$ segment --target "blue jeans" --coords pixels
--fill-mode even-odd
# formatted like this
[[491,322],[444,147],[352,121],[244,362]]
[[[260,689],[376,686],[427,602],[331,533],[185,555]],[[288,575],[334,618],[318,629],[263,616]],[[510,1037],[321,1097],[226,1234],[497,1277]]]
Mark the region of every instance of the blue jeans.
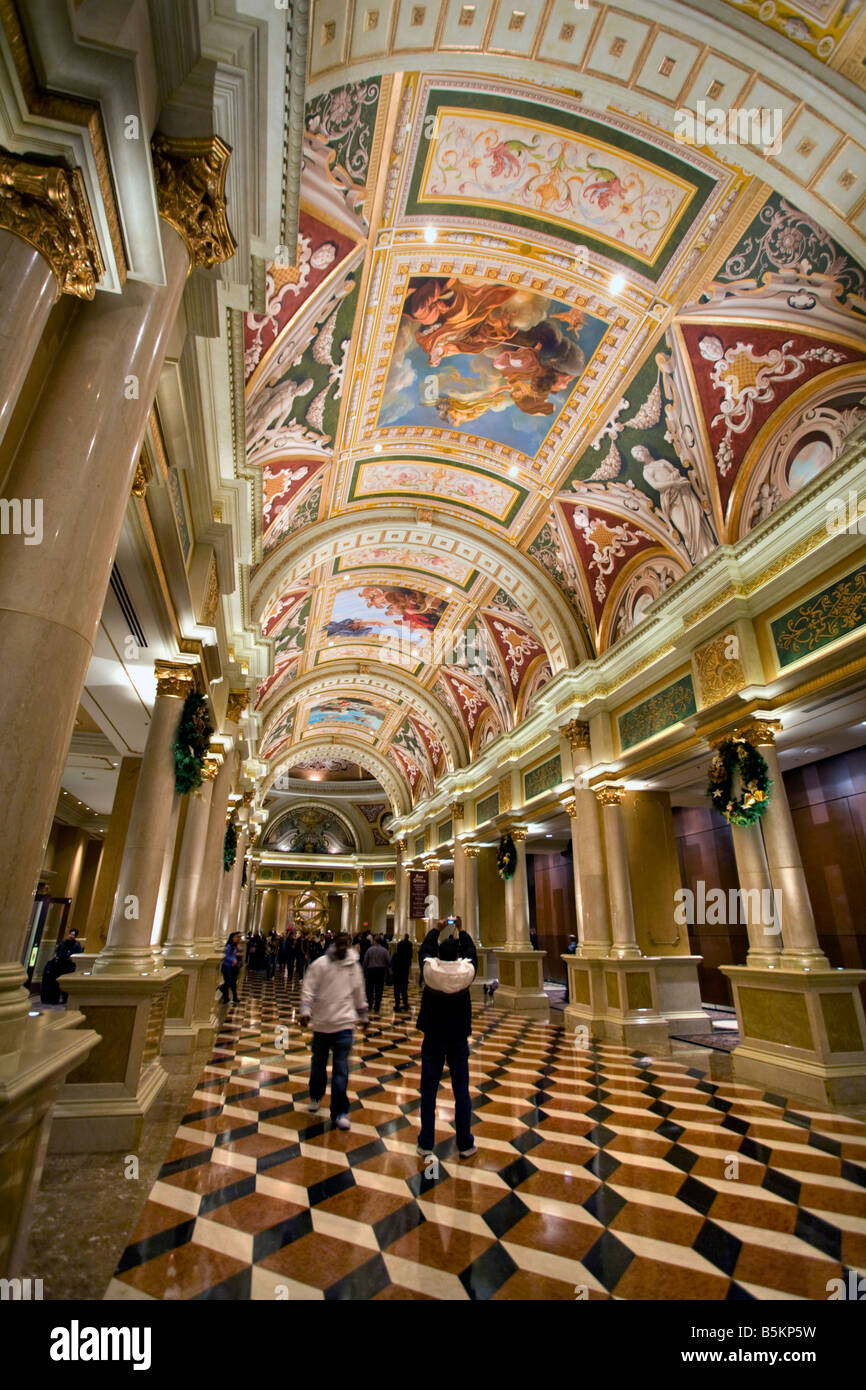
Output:
[[353,1030],[349,1028],[335,1033],[314,1032],[312,1042],[312,1056],[310,1078],[310,1096],[312,1101],[321,1101],[327,1086],[327,1066],[329,1054],[333,1050],[333,1060],[331,1084],[330,1116],[333,1121],[348,1111],[347,1087],[349,1071],[349,1058],[353,1040]]
[[418,1147],[431,1149],[435,1142],[435,1102],[444,1066],[447,1061],[455,1102],[455,1122],[457,1147],[460,1152],[473,1147],[471,1128],[471,1104],[469,1092],[468,1041],[464,1039],[443,1043],[434,1042],[425,1036],[422,1046],[420,1091],[421,1101],[421,1125]]

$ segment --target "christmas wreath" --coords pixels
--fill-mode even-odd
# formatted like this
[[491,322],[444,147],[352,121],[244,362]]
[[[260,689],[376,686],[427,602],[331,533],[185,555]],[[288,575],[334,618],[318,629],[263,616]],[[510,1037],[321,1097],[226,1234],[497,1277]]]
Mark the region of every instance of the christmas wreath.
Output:
[[230,872],[234,866],[236,860],[237,846],[237,832],[234,823],[230,821],[227,826],[224,838],[223,863],[225,872]]
[[[732,737],[724,740],[718,747],[710,764],[707,794],[716,810],[720,811],[731,825],[746,826],[756,823],[767,809],[771,782],[766,761],[755,746],[743,737]],[[733,784],[737,771],[741,782],[740,795],[735,798]]]
[[497,868],[500,878],[504,880],[511,879],[516,871],[517,863],[517,853],[511,834],[507,834],[501,838],[497,856]]
[[206,698],[197,692],[193,691],[186,695],[173,747],[176,792],[186,794],[202,785],[202,770],[214,730],[208,714]]

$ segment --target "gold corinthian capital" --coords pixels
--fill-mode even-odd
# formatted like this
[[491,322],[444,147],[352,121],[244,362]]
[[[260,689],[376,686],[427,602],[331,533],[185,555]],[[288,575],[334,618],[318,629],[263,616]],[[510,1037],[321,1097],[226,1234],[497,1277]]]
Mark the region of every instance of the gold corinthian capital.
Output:
[[41,165],[0,150],[0,227],[32,245],[49,263],[57,281],[58,292],[87,300],[94,299],[96,285],[103,275],[104,267],[80,171],[68,170],[58,165]]
[[158,133],[152,139],[152,154],[159,213],[181,235],[189,249],[192,267],[208,268],[230,259],[236,251],[236,245],[227,221],[225,185],[230,149],[218,136],[199,139],[173,139]]

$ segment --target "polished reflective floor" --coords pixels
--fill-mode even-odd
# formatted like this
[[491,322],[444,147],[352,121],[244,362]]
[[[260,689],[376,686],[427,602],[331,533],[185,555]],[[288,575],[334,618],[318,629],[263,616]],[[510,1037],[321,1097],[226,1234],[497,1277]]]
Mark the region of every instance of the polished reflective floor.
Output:
[[392,1017],[390,999],[366,1040],[357,1036],[349,1083],[352,1129],[333,1130],[326,1113],[308,1114],[308,1048],[296,1023],[299,988],[251,977],[226,1020],[106,1295],[113,1299],[637,1299],[828,1299],[828,1282],[866,1264],[866,1124],[803,1107],[664,1058],[646,1058],[621,1047],[601,1043],[579,1052],[569,1032],[477,1005],[470,1068],[478,1154],[461,1161],[454,1150],[452,1100],[447,1078],[440,1090],[435,1164],[416,1155],[421,1034]]

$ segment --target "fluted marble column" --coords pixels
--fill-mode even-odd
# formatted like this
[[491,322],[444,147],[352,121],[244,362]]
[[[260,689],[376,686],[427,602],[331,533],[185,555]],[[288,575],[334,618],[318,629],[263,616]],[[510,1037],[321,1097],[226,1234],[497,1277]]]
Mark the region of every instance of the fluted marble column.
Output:
[[586,772],[592,762],[588,723],[574,720],[561,731],[570,744],[575,789],[565,805],[571,821],[572,857],[579,955],[589,958],[608,957],[611,945],[611,928],[601,813],[595,794],[586,784]]
[[408,877],[404,868],[406,847],[406,841],[400,840],[397,845],[395,881],[395,910],[394,931],[395,939],[399,940],[409,932],[408,913]]
[[636,937],[627,850],[621,805],[622,788],[608,785],[595,790],[602,809],[609,895],[610,897],[612,937],[609,956],[616,959],[629,959],[641,956]]
[[739,882],[743,897],[749,946],[746,964],[761,968],[778,967],[780,962],[781,940],[777,921],[770,925],[762,910],[763,905],[773,901],[773,894],[760,826],[730,826]]
[[348,893],[341,893],[341,910],[340,931],[349,933],[351,926],[350,915],[350,898]]
[[165,863],[166,845],[175,794],[172,748],[185,697],[195,687],[192,668],[159,662],[156,667],[157,692],[138,780],[105,948],[94,960],[93,973],[132,971],[138,974],[151,968],[153,959],[151,945],[153,925]]
[[530,947],[529,928],[529,905],[526,863],[526,841],[528,833],[524,827],[515,827],[509,830],[516,849],[517,863],[514,875],[505,881],[505,949],[524,949]]
[[773,721],[756,720],[737,730],[759,748],[767,763],[772,785],[768,807],[760,821],[770,878],[782,916],[782,937],[781,966],[788,968],[829,969],[829,961],[820,946],[806,880],[775,744],[775,734],[781,726]]

